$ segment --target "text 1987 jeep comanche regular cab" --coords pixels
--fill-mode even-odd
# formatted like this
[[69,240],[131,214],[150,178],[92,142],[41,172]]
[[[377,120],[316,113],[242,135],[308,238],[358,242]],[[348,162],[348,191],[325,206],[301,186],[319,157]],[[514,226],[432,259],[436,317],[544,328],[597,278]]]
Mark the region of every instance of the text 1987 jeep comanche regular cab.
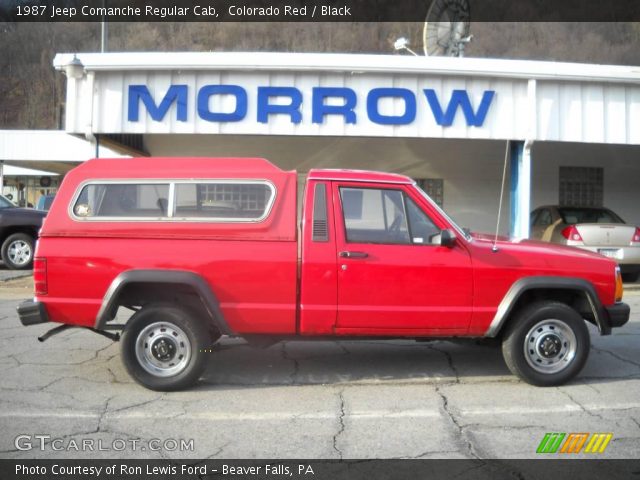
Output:
[[[298,222],[297,174],[283,171],[263,159],[139,158],[118,160],[92,159],[67,174],[41,231],[34,264],[35,299],[22,303],[17,310],[23,325],[51,322],[86,327],[116,339],[115,330],[122,330],[122,361],[134,379],[150,389],[169,390],[184,388],[196,382],[206,366],[206,350],[222,336],[293,338],[297,339],[386,337],[393,338],[500,337],[505,359],[511,371],[532,385],[558,385],[574,377],[585,364],[591,344],[585,320],[596,325],[604,336],[629,321],[629,307],[622,302],[622,281],[615,261],[586,251],[531,241],[498,241],[464,232],[408,177],[394,174],[343,170],[311,170],[308,175]],[[113,322],[120,306],[136,311],[124,325]]]

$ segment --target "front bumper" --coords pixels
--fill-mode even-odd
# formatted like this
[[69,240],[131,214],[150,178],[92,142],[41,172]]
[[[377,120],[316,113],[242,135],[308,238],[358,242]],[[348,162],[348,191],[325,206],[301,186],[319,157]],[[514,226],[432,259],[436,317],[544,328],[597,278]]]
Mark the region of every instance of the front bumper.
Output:
[[17,312],[20,320],[23,326],[27,326],[49,322],[49,318],[44,304],[33,300],[26,300],[17,307]]
[[610,327],[621,327],[629,321],[630,315],[630,308],[628,304],[622,303],[617,303],[611,306],[605,306],[604,309],[608,318],[608,322]]

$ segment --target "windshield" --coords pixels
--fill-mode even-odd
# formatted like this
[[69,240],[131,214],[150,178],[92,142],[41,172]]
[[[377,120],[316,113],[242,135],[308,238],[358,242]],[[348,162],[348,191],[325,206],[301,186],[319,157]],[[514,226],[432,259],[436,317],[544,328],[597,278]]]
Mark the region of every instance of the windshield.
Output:
[[428,194],[421,189],[418,185],[414,183],[413,185],[420,194],[428,201],[430,205],[440,213],[457,232],[461,235],[468,241],[472,240],[470,233],[465,232],[452,218],[430,198]]
[[601,208],[560,208],[558,209],[564,223],[569,225],[587,223],[626,223],[612,211]]
[[0,196],[0,209],[5,208],[15,207],[15,205],[9,200],[5,197],[1,195]]

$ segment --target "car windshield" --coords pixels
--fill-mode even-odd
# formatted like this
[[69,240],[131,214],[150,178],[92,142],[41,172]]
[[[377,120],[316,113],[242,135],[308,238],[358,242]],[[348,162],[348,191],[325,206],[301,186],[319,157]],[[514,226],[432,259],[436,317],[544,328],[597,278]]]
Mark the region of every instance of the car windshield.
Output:
[[15,205],[9,200],[5,197],[0,195],[0,209],[7,208],[15,207]]
[[415,183],[413,185],[420,194],[445,218],[454,229],[468,241],[472,240],[471,234],[467,232],[462,228],[441,208],[433,201],[430,196]]
[[565,208],[567,207],[558,209],[564,223],[569,225],[587,223],[625,223],[621,218],[611,211],[603,208]]

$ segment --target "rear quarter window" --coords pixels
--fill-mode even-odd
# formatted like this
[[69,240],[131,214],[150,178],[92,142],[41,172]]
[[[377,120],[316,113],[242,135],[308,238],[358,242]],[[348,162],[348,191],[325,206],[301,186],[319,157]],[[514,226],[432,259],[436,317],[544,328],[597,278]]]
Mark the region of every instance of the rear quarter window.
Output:
[[183,180],[168,180],[164,181],[133,182],[129,181],[96,181],[83,185],[75,197],[70,213],[75,220],[100,220],[123,221],[132,220],[238,222],[254,222],[263,220],[267,217],[275,199],[275,188],[270,182],[258,180],[216,180],[198,182]]
[[195,183],[175,184],[175,204],[174,217],[186,219],[195,218],[246,221],[257,221],[266,217],[270,209],[274,194],[273,186],[265,183],[252,183],[209,182],[205,183]]
[[158,184],[146,183],[142,184],[126,183],[98,183],[84,186],[76,200],[73,209],[73,214],[76,218],[87,219],[116,218],[120,219],[135,218],[152,218],[167,217],[169,190],[169,184]]

